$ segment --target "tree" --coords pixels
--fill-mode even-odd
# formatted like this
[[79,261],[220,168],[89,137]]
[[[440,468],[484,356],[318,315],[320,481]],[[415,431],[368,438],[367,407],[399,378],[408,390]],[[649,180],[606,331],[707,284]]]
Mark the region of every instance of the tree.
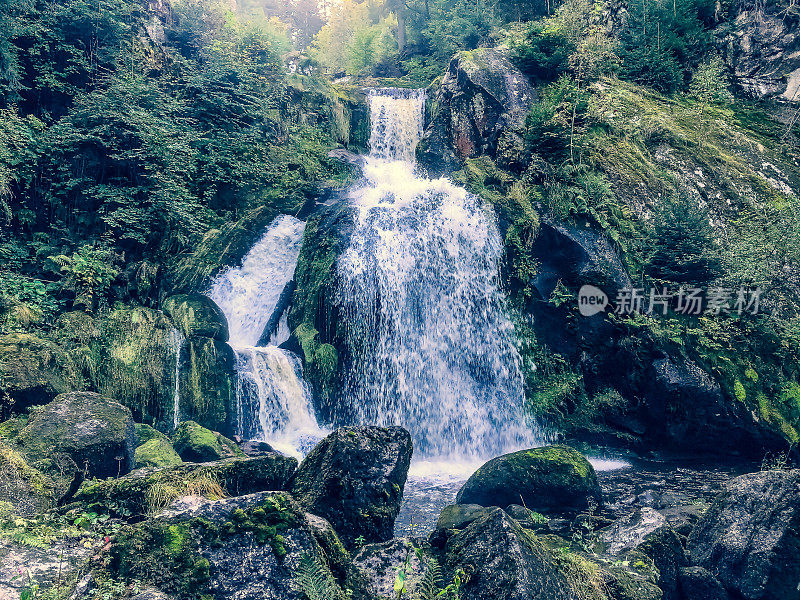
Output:
[[688,94],[700,101],[703,105],[720,103],[730,103],[734,98],[728,88],[727,70],[721,59],[716,56],[703,61],[693,76]]

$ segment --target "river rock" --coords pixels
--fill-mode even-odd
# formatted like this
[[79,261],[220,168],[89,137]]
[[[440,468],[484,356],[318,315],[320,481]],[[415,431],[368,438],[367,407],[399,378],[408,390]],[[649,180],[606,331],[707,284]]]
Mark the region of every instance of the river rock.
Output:
[[97,542],[88,541],[77,545],[71,540],[56,539],[47,547],[37,547],[16,543],[9,538],[0,539],[0,598],[7,600],[25,598],[23,590],[29,587],[31,581],[39,585],[40,591],[53,589],[60,583],[63,591],[69,590],[69,582],[73,580],[96,548]]
[[800,581],[800,470],[786,471],[768,471],[744,475],[731,480],[694,528],[689,538],[688,549],[692,564],[703,567],[715,575],[733,595],[749,600],[797,600]]
[[88,505],[97,504],[105,506],[114,514],[125,517],[136,517],[149,514],[178,498],[187,495],[218,497],[221,491],[230,496],[241,496],[269,490],[286,490],[290,479],[297,467],[297,459],[276,454],[250,458],[237,458],[208,463],[186,463],[161,469],[139,469],[121,478],[85,484],[75,496],[75,500]]
[[[14,512],[23,515],[29,515],[41,512],[55,504],[56,498],[55,482],[45,474],[30,465],[20,453],[10,446],[0,441],[0,505],[9,502]],[[0,520],[3,512],[0,506]]]
[[479,518],[489,513],[490,509],[476,504],[458,504],[448,506],[443,509],[440,514],[436,526],[437,530],[458,529],[462,529]]
[[206,337],[192,337],[185,342],[179,383],[180,405],[180,418],[184,420],[192,420],[205,427],[231,435],[235,429],[237,376],[235,371],[236,355],[229,344]]
[[171,319],[178,330],[187,338],[197,336],[210,338],[223,342],[227,342],[229,334],[227,319],[222,311],[211,298],[202,294],[192,293],[172,296],[164,300],[162,304],[162,309]]
[[19,439],[29,456],[40,459],[59,452],[69,455],[80,468],[86,465],[90,477],[115,477],[128,473],[133,467],[136,442],[134,423],[129,409],[111,399],[89,392],[71,392],[60,395],[52,402],[38,410],[20,433]]
[[29,406],[48,403],[60,394],[83,387],[83,380],[69,353],[53,342],[28,334],[15,333],[0,336],[0,392],[6,392],[14,402],[13,406],[14,410],[21,410]]
[[188,462],[208,462],[235,457],[243,457],[244,453],[239,448],[236,443],[222,435],[206,428],[193,421],[183,421],[172,434],[172,445],[177,453],[184,460]]
[[183,462],[181,458],[175,451],[169,440],[158,438],[154,438],[135,448],[135,468],[150,467],[166,467],[178,465]]
[[729,600],[729,596],[725,589],[712,573],[701,567],[686,567],[679,570],[678,580],[680,593],[683,600]]
[[666,525],[666,518],[660,513],[650,508],[645,507],[639,509],[615,522],[602,536],[603,541],[610,544],[608,549],[610,553],[616,555],[628,550],[634,549],[644,542],[647,536],[655,532]]
[[457,504],[478,504],[484,506],[507,506],[521,501],[532,510],[544,512],[585,509],[592,504],[596,506],[601,503],[602,493],[593,467],[578,451],[566,446],[550,446],[515,452],[498,457],[487,462],[472,475],[457,494]]
[[330,521],[347,547],[352,547],[357,538],[362,537],[368,543],[392,540],[394,523],[399,510],[412,452],[411,437],[407,431],[399,427],[384,428],[371,426],[356,426],[339,428],[317,445],[302,462],[292,485],[292,493],[307,511],[321,516]]
[[353,564],[367,582],[369,591],[377,598],[384,600],[396,600],[399,595],[395,588],[395,582],[400,570],[403,570],[406,593],[410,597],[414,597],[416,587],[420,580],[424,576],[425,566],[417,555],[411,541],[405,538],[397,538],[387,542],[364,545],[353,558]]
[[499,49],[480,48],[475,50],[459,52],[452,59],[438,89],[429,105],[428,125],[418,146],[417,157],[423,165],[436,172],[459,169],[462,160],[486,154],[495,159],[499,165],[512,168],[521,168],[525,161],[523,139],[526,119],[534,100],[534,92],[528,80]]

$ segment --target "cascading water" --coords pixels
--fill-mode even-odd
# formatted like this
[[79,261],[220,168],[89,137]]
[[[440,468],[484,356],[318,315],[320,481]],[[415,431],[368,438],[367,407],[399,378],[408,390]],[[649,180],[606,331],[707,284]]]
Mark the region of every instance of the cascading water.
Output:
[[169,343],[175,359],[174,383],[173,394],[173,428],[176,429],[180,422],[180,352],[183,345],[184,339],[180,332],[176,328],[170,331]]
[[[224,312],[228,321],[230,336],[229,343],[237,355],[237,432],[242,438],[265,440],[283,453],[298,455],[307,446],[326,434],[316,423],[309,386],[303,381],[300,359],[292,353],[276,346],[288,337],[285,314],[275,315],[283,291],[292,279],[300,250],[305,223],[283,214],[275,219],[264,234],[243,259],[241,266],[230,268],[220,274],[214,281],[208,295]],[[265,326],[276,317],[280,317],[276,332],[272,333],[266,346],[257,345],[264,337]]]
[[351,418],[363,423],[404,425],[412,433],[417,457],[476,460],[537,443],[540,437],[523,418],[524,392],[513,328],[505,312],[498,277],[502,243],[492,208],[446,179],[427,180],[416,172],[413,160],[415,148],[422,134],[424,95],[423,91],[375,90],[369,96],[371,120],[370,156],[366,159],[363,184],[351,191],[350,200],[357,210],[357,220],[350,245],[338,262],[339,287],[337,300],[351,358],[339,420]]

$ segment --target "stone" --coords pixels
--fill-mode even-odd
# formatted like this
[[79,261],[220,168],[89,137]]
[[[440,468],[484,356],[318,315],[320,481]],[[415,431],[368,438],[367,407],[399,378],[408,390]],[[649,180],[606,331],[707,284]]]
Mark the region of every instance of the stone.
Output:
[[222,494],[235,497],[264,491],[285,490],[297,467],[297,459],[276,454],[251,458],[237,458],[208,463],[186,463],[170,467],[155,469],[139,469],[121,478],[87,483],[76,493],[75,500],[90,506],[95,504],[107,507],[113,515],[128,517],[137,517],[150,514],[165,507],[178,498],[189,495],[217,498]]
[[116,477],[128,473],[133,467],[136,444],[136,436],[131,411],[126,407],[113,400],[91,392],[72,392],[58,395],[53,401],[34,413],[27,425],[20,433],[19,440],[30,458],[41,459],[57,453],[68,454],[81,469],[86,465],[88,477]]
[[138,440],[138,447],[154,439],[159,439],[169,441],[169,437],[163,433],[146,424],[137,423],[135,426],[136,435]]
[[203,337],[194,337],[186,340],[181,367],[179,384],[180,404],[180,419],[185,420],[192,420],[210,429],[232,435],[234,430],[237,376],[235,370],[236,357],[232,348],[226,343]]
[[479,518],[486,515],[491,510],[482,506],[475,504],[459,504],[447,506],[443,509],[439,516],[436,527],[437,530],[458,529],[462,529]]
[[0,441],[0,503],[7,502],[13,507],[14,512],[23,515],[32,515],[43,511],[53,506],[57,499],[56,495],[55,482],[45,474],[30,465],[20,453],[10,446]]
[[154,438],[135,448],[135,454],[134,467],[138,469],[144,467],[166,467],[178,465],[183,462],[181,458],[175,451],[168,439]]
[[227,342],[229,336],[227,319],[222,311],[211,298],[202,294],[191,293],[172,296],[162,301],[162,309],[170,318],[178,330],[187,338],[198,336],[210,338],[222,342]]
[[688,543],[688,550],[692,565],[702,567],[713,573],[732,595],[749,600],[796,600],[800,581],[800,470],[786,471],[766,471],[744,475],[731,480],[692,530]]
[[64,592],[68,591],[70,583],[79,573],[96,548],[97,542],[89,542],[76,544],[71,540],[57,539],[45,548],[19,544],[8,538],[2,538],[0,542],[0,598],[7,600],[24,598],[23,590],[29,586],[29,579],[39,585],[40,592],[50,591],[60,583]]
[[371,426],[356,426],[339,428],[322,441],[304,458],[295,476],[291,491],[298,501],[307,511],[325,518],[333,525],[346,547],[352,548],[356,539],[361,538],[368,543],[392,540],[394,523],[398,513],[412,453],[411,437],[407,431],[399,427],[384,428]]
[[482,506],[506,506],[522,501],[529,509],[541,512],[554,512],[586,509],[591,505],[601,505],[602,493],[594,469],[582,454],[567,446],[549,446],[506,454],[491,460],[478,469],[468,480],[457,494],[457,504],[478,504]]
[[331,524],[326,519],[310,513],[305,513],[306,520],[311,530],[312,534],[326,556],[328,564],[337,579],[344,581],[351,574],[352,566],[351,562],[352,558],[350,554],[341,541],[338,535]]
[[193,421],[183,421],[172,434],[172,445],[180,458],[188,462],[210,462],[228,458],[245,456],[244,454],[233,441],[220,434],[206,428]]
[[398,573],[402,568],[405,579],[405,587],[408,597],[414,597],[415,590],[425,571],[425,566],[416,554],[414,546],[408,538],[397,538],[390,541],[363,546],[353,558],[353,565],[362,575],[368,583],[368,590],[377,598],[384,600],[396,600],[399,596],[394,587]]
[[639,509],[615,522],[602,536],[603,541],[609,544],[609,553],[616,555],[628,550],[634,549],[644,542],[647,536],[653,533],[666,524],[666,518],[660,513],[650,508],[645,507]]
[[725,589],[712,573],[701,567],[686,567],[679,570],[678,583],[682,600],[729,600],[729,596]]

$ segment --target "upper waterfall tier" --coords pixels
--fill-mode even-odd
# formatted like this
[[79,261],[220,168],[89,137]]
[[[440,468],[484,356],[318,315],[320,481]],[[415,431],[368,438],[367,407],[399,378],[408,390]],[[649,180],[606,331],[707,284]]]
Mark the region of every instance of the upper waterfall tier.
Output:
[[398,88],[385,88],[377,90],[370,90],[368,97],[371,127],[370,142],[370,156],[379,159],[413,162],[416,146],[423,134],[423,118],[425,98],[424,90],[410,90]]
[[273,221],[260,239],[245,256],[241,266],[227,269],[215,279],[208,294],[222,309],[228,320],[230,335],[230,344],[235,347],[256,346],[277,305],[281,294],[287,284],[293,277],[302,242],[305,223],[289,215],[280,215]]

